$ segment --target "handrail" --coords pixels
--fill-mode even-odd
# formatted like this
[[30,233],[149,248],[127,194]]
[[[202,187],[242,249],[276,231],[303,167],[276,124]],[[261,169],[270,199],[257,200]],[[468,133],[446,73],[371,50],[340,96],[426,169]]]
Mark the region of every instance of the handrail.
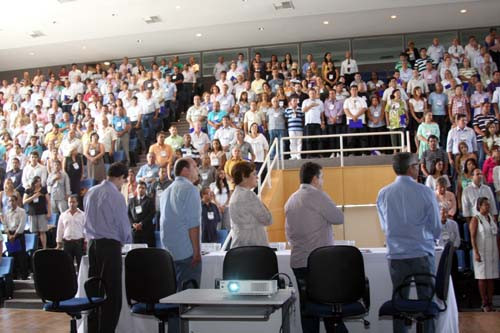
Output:
[[[291,137],[282,137],[280,141],[280,157],[281,163],[280,168],[284,168],[285,158],[284,160],[285,155],[299,154],[336,153],[340,153],[340,163],[343,168],[344,164],[344,153],[349,152],[367,151],[376,150],[394,150],[409,151],[410,144],[409,143],[409,135],[408,131],[404,132],[399,132],[387,131],[385,132],[377,132],[355,133],[333,134],[320,135],[304,136],[306,135]],[[344,138],[347,137],[374,136],[379,136],[382,135],[399,135],[401,140],[401,146],[375,147],[345,148],[344,147]],[[284,141],[294,139],[319,139],[322,138],[340,138],[340,149],[305,150],[297,151],[284,151]]]
[[[257,177],[258,179],[257,187],[258,191],[257,191],[259,198],[261,197],[262,187],[267,181],[268,187],[271,187],[271,172],[273,169],[275,164],[278,164],[279,169],[279,155],[278,142],[278,138],[275,138],[270,147],[267,155],[260,169]],[[264,179],[261,178],[265,170],[267,170],[267,173]],[[272,160],[270,159],[274,151],[274,156]]]

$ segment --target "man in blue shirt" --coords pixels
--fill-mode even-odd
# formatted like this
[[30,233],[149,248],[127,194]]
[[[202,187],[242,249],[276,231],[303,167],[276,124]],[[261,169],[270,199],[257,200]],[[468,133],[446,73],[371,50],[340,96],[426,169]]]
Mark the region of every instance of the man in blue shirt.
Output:
[[[380,190],[377,200],[377,206],[381,227],[386,236],[387,256],[389,263],[389,268],[394,290],[401,285],[406,277],[419,273],[433,274],[434,270],[435,240],[439,239],[441,232],[440,215],[437,200],[433,191],[429,188],[416,182],[418,175],[418,159],[416,155],[404,152],[393,156],[393,168],[397,176],[394,182]],[[394,319],[393,327],[395,333],[404,333],[408,331],[402,319]],[[431,289],[424,286],[417,286],[417,294],[420,299],[431,297]],[[434,333],[434,323],[431,318],[425,322],[425,332]],[[434,281],[429,277],[420,277],[415,277],[417,282],[433,285]],[[401,290],[401,295],[406,299],[409,295],[409,287]]]
[[126,203],[120,190],[128,175],[128,168],[123,163],[114,163],[108,168],[107,179],[100,184],[91,188],[84,197],[84,206],[85,218],[84,231],[88,240],[89,272],[89,277],[100,277],[105,281],[107,301],[100,309],[97,314],[93,312],[88,317],[89,332],[107,333],[115,331],[120,315],[122,300],[122,267],[121,248],[123,244],[132,243],[132,238]]
[[443,85],[438,81],[435,85],[435,91],[430,94],[428,101],[431,110],[433,115],[433,119],[435,120],[439,127],[441,135],[440,143],[442,148],[445,148],[446,144],[446,134],[448,131],[448,125],[446,119],[448,112],[448,97],[443,91]]
[[159,166],[155,162],[155,155],[152,151],[146,155],[147,163],[142,166],[139,170],[136,176],[136,180],[137,182],[141,181],[145,182],[149,191],[151,184],[155,182],[158,178],[159,174]]
[[191,280],[195,280],[199,286],[201,278],[202,264],[201,266],[200,236],[201,214],[202,210],[199,192],[196,186],[192,185],[198,180],[198,169],[195,161],[191,158],[180,158],[175,164],[174,168],[175,180],[161,195],[160,200],[160,228],[161,240],[164,247],[169,250],[174,260],[176,270],[178,290],[181,290],[183,283]]

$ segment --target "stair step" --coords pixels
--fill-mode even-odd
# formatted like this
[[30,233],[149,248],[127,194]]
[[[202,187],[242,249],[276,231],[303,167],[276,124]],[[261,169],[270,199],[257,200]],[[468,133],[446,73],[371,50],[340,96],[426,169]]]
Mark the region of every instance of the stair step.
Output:
[[30,279],[26,280],[14,280],[15,289],[17,290],[20,289],[35,289],[34,285],[34,281]]
[[34,299],[38,297],[38,296],[35,290],[33,289],[15,289],[13,295],[13,299]]
[[3,303],[5,308],[14,309],[42,309],[43,307],[43,303],[40,299],[36,299],[32,298],[34,299],[13,299],[7,300]]

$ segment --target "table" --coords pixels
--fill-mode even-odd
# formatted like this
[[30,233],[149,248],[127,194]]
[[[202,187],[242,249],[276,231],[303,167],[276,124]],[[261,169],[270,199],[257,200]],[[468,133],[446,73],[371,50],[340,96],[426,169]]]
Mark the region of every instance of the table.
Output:
[[[346,325],[350,332],[392,332],[392,320],[378,318],[378,310],[383,303],[391,298],[392,288],[385,248],[371,248],[363,252],[365,272],[370,282],[370,288],[371,304],[369,314],[366,319],[371,322],[370,329],[365,329],[361,321],[347,321]],[[155,332],[157,328],[157,322],[153,317],[131,314],[126,301],[125,289],[123,289],[122,309],[118,325],[117,332],[129,332],[133,333],[148,332]],[[201,289],[213,289],[215,278],[222,278],[222,269],[225,252],[212,252],[202,257],[203,266],[201,284]],[[436,320],[436,332],[458,333],[458,311],[452,281],[450,285],[447,302],[448,306],[447,311],[443,312]],[[290,266],[290,250],[276,252],[278,261],[279,272],[289,274],[296,289],[296,282]],[[88,258],[84,256],[81,263],[78,281],[79,287],[77,296],[84,296],[83,283],[88,276]],[[298,304],[298,294],[295,304],[295,308],[290,319],[291,333],[301,333],[299,302]],[[79,325],[79,332],[85,332],[84,326],[80,320]],[[436,267],[442,252],[436,251]]]
[[282,326],[284,332],[290,332],[289,315],[290,306],[294,301],[294,289],[279,290],[276,294],[269,296],[249,296],[227,295],[224,291],[216,289],[188,289],[162,299],[162,303],[180,304],[181,333],[196,332],[210,333],[235,332],[243,333],[266,332],[279,332]]

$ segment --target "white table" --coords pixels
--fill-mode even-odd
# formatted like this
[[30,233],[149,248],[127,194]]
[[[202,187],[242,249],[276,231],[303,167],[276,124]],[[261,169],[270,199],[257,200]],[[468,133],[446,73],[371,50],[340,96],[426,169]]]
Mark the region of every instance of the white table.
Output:
[[275,295],[268,296],[247,296],[229,295],[222,290],[214,289],[188,289],[162,299],[161,303],[180,304],[181,333],[195,332],[212,333],[236,332],[243,333],[266,332],[279,332],[281,327],[285,333],[290,332],[290,306],[294,301],[294,290],[288,289],[278,291]]
[[[380,320],[378,316],[378,310],[383,303],[392,297],[392,288],[385,248],[374,248],[363,254],[366,274],[370,282],[370,292],[371,302],[369,314],[366,318],[371,324],[369,329],[365,329],[361,321],[347,321],[346,325],[350,332],[392,332],[392,320],[384,319]],[[157,321],[151,316],[132,315],[126,301],[125,285],[123,282],[123,294],[122,309],[118,325],[117,332],[129,332],[133,333],[148,332],[155,332],[157,328]],[[213,289],[215,278],[222,278],[222,269],[225,252],[215,252],[202,256],[203,266],[202,270],[201,289]],[[436,332],[458,333],[458,312],[453,287],[451,279],[447,302],[448,306],[447,311],[443,312],[436,320]],[[292,277],[296,289],[296,283],[293,273],[290,267],[290,251],[277,251],[279,271],[287,274]],[[88,258],[83,256],[79,274],[79,283],[78,296],[84,296],[83,283],[88,276]],[[291,332],[297,333],[301,332],[299,303],[297,298],[295,309],[291,318]],[[437,265],[442,252],[436,251],[436,264]],[[80,323],[78,331],[85,332],[84,327]]]

